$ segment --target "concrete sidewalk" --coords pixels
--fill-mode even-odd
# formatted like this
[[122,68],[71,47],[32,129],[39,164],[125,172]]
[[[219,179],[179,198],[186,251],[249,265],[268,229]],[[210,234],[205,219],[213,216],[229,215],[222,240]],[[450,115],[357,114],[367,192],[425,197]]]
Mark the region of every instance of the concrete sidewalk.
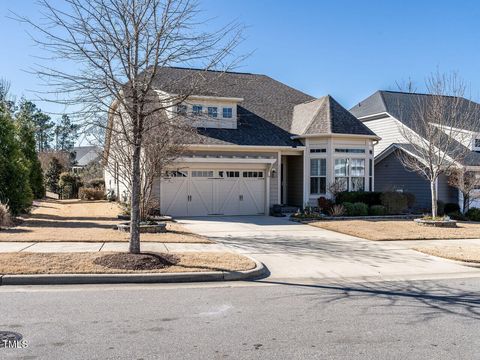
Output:
[[[0,242],[0,253],[13,252],[96,252],[100,251],[104,252],[113,251],[128,251],[129,242]],[[140,244],[142,251],[159,252],[232,252],[232,250],[222,244],[176,243],[144,242]]]

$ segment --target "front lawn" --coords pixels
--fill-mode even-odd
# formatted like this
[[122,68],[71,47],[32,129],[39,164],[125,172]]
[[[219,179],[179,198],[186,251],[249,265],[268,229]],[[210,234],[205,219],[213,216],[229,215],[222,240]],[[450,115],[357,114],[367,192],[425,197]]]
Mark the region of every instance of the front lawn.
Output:
[[[129,234],[112,229],[115,225],[121,222],[117,217],[121,210],[117,203],[104,201],[58,200],[45,200],[36,202],[31,214],[20,219],[21,223],[17,226],[10,229],[0,230],[0,241],[29,242],[119,242],[126,242],[129,238]],[[170,243],[212,243],[208,239],[188,231],[178,223],[172,222],[167,222],[167,232],[155,234],[141,234],[141,240],[146,241]]]
[[430,246],[414,247],[413,249],[420,252],[428,254],[453,260],[475,263],[480,263],[480,246],[470,245],[453,246],[445,245],[436,245],[434,246]]
[[167,273],[190,272],[221,271],[241,271],[255,268],[255,263],[247,257],[233,253],[211,252],[196,252],[155,254],[160,256],[164,255],[170,259],[174,258],[174,264],[161,266],[157,268],[139,269],[129,269],[99,265],[101,259],[112,255],[122,253],[103,252],[46,253],[35,253],[22,252],[18,253],[0,253],[0,274],[88,274],[115,273]]
[[417,225],[411,220],[337,220],[333,221],[321,221],[309,223],[310,225],[366,239],[379,241],[400,240],[416,240],[439,239],[459,239],[480,238],[480,223],[475,223],[459,222],[457,228],[437,228]]

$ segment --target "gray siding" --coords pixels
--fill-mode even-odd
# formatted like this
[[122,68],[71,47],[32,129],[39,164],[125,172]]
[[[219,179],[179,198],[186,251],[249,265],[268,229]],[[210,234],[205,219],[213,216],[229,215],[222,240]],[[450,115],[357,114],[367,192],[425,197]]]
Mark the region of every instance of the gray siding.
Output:
[[[419,175],[405,168],[397,157],[396,152],[394,152],[375,165],[375,191],[389,191],[402,190],[405,192],[410,192],[414,194],[416,199],[415,208],[420,210],[431,211],[430,183]],[[456,190],[448,186],[447,180],[445,176],[441,176],[438,181],[438,199],[444,202],[458,202]]]
[[303,156],[287,156],[287,187],[287,204],[293,206],[303,207]]

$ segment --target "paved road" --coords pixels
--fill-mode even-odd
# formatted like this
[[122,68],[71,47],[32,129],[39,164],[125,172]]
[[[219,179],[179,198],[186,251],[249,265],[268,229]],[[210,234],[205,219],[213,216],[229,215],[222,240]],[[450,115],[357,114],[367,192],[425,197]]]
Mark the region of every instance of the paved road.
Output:
[[279,218],[259,216],[246,216],[244,217],[211,217],[184,219],[180,222],[191,230],[206,236],[236,251],[251,255],[266,264],[272,274],[271,279],[298,279],[315,281],[319,279],[366,279],[370,280],[409,279],[461,276],[468,274],[480,274],[480,270],[460,265],[450,261],[412,251],[405,242],[374,242],[290,221],[285,218]]
[[345,285],[326,284],[304,285],[293,283],[276,284],[260,283],[226,283],[187,285],[75,286],[45,287],[0,287],[0,330],[11,330],[21,333],[28,344],[28,349],[0,349],[1,359],[230,359],[477,359],[480,345],[480,279],[453,279],[431,281],[368,283]]

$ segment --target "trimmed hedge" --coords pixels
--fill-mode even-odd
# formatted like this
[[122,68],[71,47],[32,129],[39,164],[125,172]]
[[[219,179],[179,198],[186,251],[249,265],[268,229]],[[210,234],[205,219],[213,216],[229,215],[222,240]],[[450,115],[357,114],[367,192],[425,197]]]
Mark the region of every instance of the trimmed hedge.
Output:
[[79,198],[83,200],[101,200],[105,199],[105,193],[103,189],[84,188],[80,188],[79,191]]
[[335,202],[338,204],[344,204],[345,202],[354,203],[364,203],[369,206],[376,205],[381,205],[381,199],[380,199],[382,192],[367,192],[363,191],[351,192],[346,191],[340,193],[336,195]]
[[385,206],[381,205],[372,205],[369,210],[369,214],[373,216],[382,216],[386,214],[386,210]]
[[456,203],[446,203],[444,207],[444,210],[445,214],[450,215],[448,214],[460,212],[460,206]]
[[480,221],[480,209],[478,208],[470,208],[465,214],[465,215],[469,220],[474,221]]

